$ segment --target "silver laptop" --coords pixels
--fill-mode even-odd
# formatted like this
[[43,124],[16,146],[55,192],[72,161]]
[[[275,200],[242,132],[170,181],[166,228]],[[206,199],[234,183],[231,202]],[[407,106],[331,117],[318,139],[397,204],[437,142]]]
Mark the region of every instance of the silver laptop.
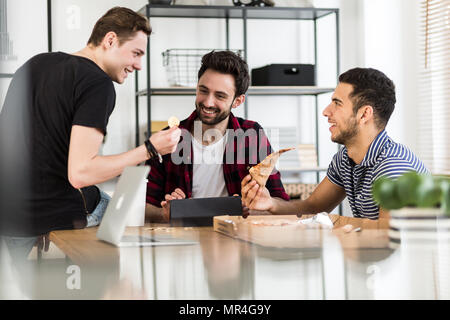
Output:
[[127,224],[128,218],[132,212],[135,202],[141,200],[137,196],[139,188],[144,182],[150,170],[149,166],[143,166],[139,167],[126,167],[124,170],[117,183],[114,194],[108,205],[97,233],[97,238],[117,246],[122,247],[149,246],[176,245],[189,245],[196,244],[199,242],[184,239],[176,238],[169,235],[157,236],[123,236]]

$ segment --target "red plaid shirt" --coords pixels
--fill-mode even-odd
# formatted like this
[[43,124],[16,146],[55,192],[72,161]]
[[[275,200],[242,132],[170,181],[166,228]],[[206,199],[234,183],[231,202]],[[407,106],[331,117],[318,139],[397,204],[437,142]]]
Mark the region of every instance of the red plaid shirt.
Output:
[[[270,144],[261,126],[255,122],[236,117],[230,112],[228,128],[233,130],[234,133],[239,132],[245,136],[243,139],[236,139],[236,135],[233,139],[228,138],[224,153],[223,170],[226,187],[229,195],[237,194],[241,195],[241,182],[244,177],[249,174],[249,168],[263,160],[265,156],[273,152]],[[198,114],[194,111],[189,117],[180,123],[179,128],[182,129],[182,138],[179,143],[177,149],[174,153],[187,160],[187,164],[183,162],[179,164],[174,163],[170,154],[163,156],[163,161],[161,164],[158,159],[150,159],[146,164],[152,166],[148,178],[146,202],[156,206],[161,207],[160,203],[165,199],[165,195],[173,192],[176,188],[180,188],[186,194],[187,198],[192,198],[192,189],[193,167],[192,163],[193,155],[192,144],[190,148],[190,154],[183,155],[182,143],[184,139],[192,139],[190,133]],[[282,183],[280,179],[280,174],[278,171],[269,177],[266,186],[272,197],[277,197],[289,201],[289,197],[285,191]],[[244,135],[249,129],[254,129],[257,135]]]

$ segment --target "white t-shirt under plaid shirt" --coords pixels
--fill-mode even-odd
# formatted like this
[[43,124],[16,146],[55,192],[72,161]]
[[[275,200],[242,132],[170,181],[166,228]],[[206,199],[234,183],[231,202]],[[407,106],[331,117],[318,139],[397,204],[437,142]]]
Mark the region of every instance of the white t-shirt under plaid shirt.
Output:
[[381,176],[386,176],[390,178],[396,178],[408,171],[415,171],[419,173],[430,173],[420,159],[415,156],[405,145],[394,142],[383,129],[370,145],[368,151],[363,160],[360,164],[356,164],[348,157],[347,148],[344,147],[334,155],[333,159],[329,166],[327,173],[328,179],[333,183],[345,189],[346,195],[349,201],[354,217],[377,219],[379,214],[379,209],[372,197],[371,190],[373,182]]

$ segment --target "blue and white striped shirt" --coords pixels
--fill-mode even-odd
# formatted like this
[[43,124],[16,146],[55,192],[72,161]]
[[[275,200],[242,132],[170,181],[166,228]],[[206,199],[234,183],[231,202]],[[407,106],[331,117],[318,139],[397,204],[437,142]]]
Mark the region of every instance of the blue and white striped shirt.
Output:
[[396,178],[408,171],[415,171],[419,173],[430,173],[420,159],[415,156],[405,145],[394,142],[383,129],[378,135],[371,144],[363,160],[359,165],[354,163],[353,160],[348,157],[347,148],[344,147],[334,155],[333,159],[329,166],[327,173],[328,179],[333,183],[345,189],[354,217],[377,219],[379,214],[379,209],[372,197],[371,191],[373,182],[381,176],[386,176],[390,178]]

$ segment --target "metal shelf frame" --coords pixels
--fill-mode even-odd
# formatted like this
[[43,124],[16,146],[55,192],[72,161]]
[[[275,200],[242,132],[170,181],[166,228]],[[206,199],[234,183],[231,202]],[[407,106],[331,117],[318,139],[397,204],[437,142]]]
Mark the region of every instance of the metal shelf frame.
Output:
[[[277,20],[310,20],[314,21],[314,50],[315,62],[317,65],[317,20],[334,13],[336,20],[336,49],[337,77],[340,73],[339,60],[340,62],[339,27],[339,9],[335,8],[273,7],[253,7],[219,6],[171,5],[158,5],[149,3],[138,12],[149,18],[153,17],[164,18],[192,18],[196,19],[201,18],[225,19],[226,25],[226,49],[229,49],[229,19],[241,19],[243,22],[243,40],[244,58],[247,62],[247,19],[254,19]],[[150,64],[151,49],[150,38],[147,45],[146,63],[147,83],[146,90],[139,90],[138,76],[137,71],[135,76],[136,126],[136,146],[140,145],[139,128],[139,96],[146,96],[147,104],[147,139],[151,133],[151,95],[192,95],[192,88],[151,88]],[[293,88],[283,92],[276,92],[275,90],[262,87],[259,88],[253,87],[249,89],[248,95],[315,95],[316,127],[316,141],[317,153],[319,150],[318,127],[318,94],[332,92],[335,88],[326,88],[326,90],[313,92],[302,92],[301,90]],[[248,118],[248,105],[246,100],[244,104],[244,117]]]
[[251,7],[229,6],[209,6],[187,5],[171,5],[149,4],[138,11],[145,16],[147,13],[147,7],[151,6],[151,11],[149,17],[165,17],[188,18],[207,18],[220,19],[224,18],[233,19],[242,19],[246,16],[249,19],[271,19],[294,20],[312,20],[319,19],[330,14],[336,13],[340,9],[332,8],[289,7]]
[[[272,95],[287,96],[293,96],[304,95],[315,96],[319,94],[333,92],[334,88],[319,87],[309,86],[297,86],[275,87],[277,86],[270,87],[266,87],[250,86],[247,92],[247,95],[256,96]],[[190,96],[196,94],[196,87],[162,87],[160,88],[153,88],[141,90],[135,93],[138,96],[146,96],[150,91],[150,95],[155,96]]]
[[[48,52],[52,52],[52,13],[51,15],[52,2],[51,0],[47,0],[47,36],[48,36],[47,40]],[[14,72],[13,74],[9,73],[0,73],[0,78],[11,78],[14,76]]]
[[[340,73],[340,48],[339,25],[339,8],[275,7],[248,7],[226,6],[200,6],[178,5],[158,5],[149,3],[138,12],[149,18],[155,17],[162,18],[190,18],[197,19],[202,18],[225,19],[226,27],[226,49],[229,49],[229,19],[242,19],[243,27],[243,40],[244,58],[248,63],[247,54],[247,20],[252,19],[279,20],[308,20],[314,22],[314,61],[317,66],[318,50],[317,39],[317,23],[319,19],[329,15],[335,15],[336,59],[336,78]],[[145,90],[139,90],[138,74],[136,70],[135,81],[136,123],[136,146],[140,145],[139,130],[139,97],[146,96],[147,106],[147,139],[151,134],[151,96],[164,96],[195,95],[195,88],[152,88],[150,72],[151,41],[149,40],[147,46],[146,64],[147,81]],[[307,87],[250,87],[246,95],[281,95],[300,96],[307,95],[315,97],[315,135],[317,154],[319,160],[319,145],[318,120],[319,116],[318,95],[325,93],[333,92],[335,88]],[[244,117],[248,117],[247,98],[244,105]],[[319,180],[319,172],[325,170],[314,170],[318,182]],[[317,79],[317,68],[315,70]]]

